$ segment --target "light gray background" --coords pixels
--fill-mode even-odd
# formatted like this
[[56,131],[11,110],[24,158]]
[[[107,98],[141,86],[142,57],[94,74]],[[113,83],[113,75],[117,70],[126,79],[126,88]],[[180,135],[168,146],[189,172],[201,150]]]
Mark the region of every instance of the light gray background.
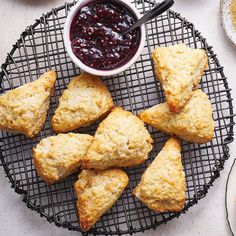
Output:
[[[136,235],[180,236],[200,236],[216,236],[214,235],[226,236],[231,235],[226,221],[225,206],[225,185],[228,172],[236,153],[236,146],[234,143],[230,145],[231,149],[231,159],[225,163],[225,169],[221,172],[221,176],[214,184],[205,198],[178,219],[173,220],[167,224],[160,227],[154,231],[152,230]],[[176,0],[173,9],[179,12],[189,20],[195,24],[196,28],[202,32],[203,36],[207,38],[209,44],[213,46],[214,51],[218,54],[221,64],[225,66],[225,73],[228,78],[229,85],[232,89],[232,96],[235,97],[236,87],[236,51],[227,40],[221,27],[219,12],[220,0]],[[22,201],[22,197],[14,192],[5,176],[2,168],[0,168],[0,236],[39,236],[43,235],[48,236],[54,235],[61,236],[65,235],[69,236],[82,235],[77,232],[71,232],[65,229],[59,228],[43,219],[35,212],[28,209]],[[0,65],[5,61],[6,53],[10,51],[13,44],[27,25],[31,24],[43,13],[48,11],[53,7],[59,6],[66,1],[60,0],[0,0]],[[234,100],[234,106],[236,110],[236,103]]]

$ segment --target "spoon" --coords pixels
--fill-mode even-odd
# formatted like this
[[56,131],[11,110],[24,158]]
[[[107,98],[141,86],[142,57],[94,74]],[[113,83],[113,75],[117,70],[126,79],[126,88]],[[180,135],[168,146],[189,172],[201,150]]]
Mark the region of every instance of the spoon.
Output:
[[174,4],[174,0],[165,0],[159,4],[151,10],[141,18],[137,21],[129,28],[123,32],[122,31],[122,35],[124,35],[129,32],[135,29],[140,26],[144,23],[147,22],[161,14],[167,10]]

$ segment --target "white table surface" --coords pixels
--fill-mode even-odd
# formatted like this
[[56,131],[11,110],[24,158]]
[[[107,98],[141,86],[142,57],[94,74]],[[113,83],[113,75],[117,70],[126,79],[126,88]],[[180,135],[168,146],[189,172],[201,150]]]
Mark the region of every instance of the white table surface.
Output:
[[[205,198],[178,219],[174,219],[167,224],[160,226],[156,231],[151,230],[136,235],[180,236],[213,236],[217,235],[224,236],[231,235],[226,221],[225,204],[225,190],[226,180],[228,172],[236,153],[236,145],[231,143],[230,147],[231,157],[225,164],[225,168],[221,173],[221,177],[216,181]],[[196,27],[207,39],[209,44],[213,46],[214,51],[218,54],[221,64],[225,66],[225,73],[228,78],[229,85],[232,89],[232,94],[235,100],[236,87],[236,49],[232,47],[226,38],[220,24],[219,10],[220,0],[175,0],[175,5],[173,9],[179,12],[189,20],[194,23]],[[73,232],[57,227],[53,224],[49,224],[45,219],[40,218],[36,212],[29,210],[22,201],[22,197],[14,192],[5,176],[2,168],[0,168],[0,236],[39,236],[43,235],[48,236],[54,235],[61,236],[67,235],[70,236],[81,235],[77,232]],[[66,1],[60,0],[0,0],[0,65],[4,62],[6,55],[11,49],[12,45],[19,37],[20,33],[24,30],[26,26],[32,24],[36,18],[53,7],[59,6]],[[236,110],[236,99],[234,105]]]

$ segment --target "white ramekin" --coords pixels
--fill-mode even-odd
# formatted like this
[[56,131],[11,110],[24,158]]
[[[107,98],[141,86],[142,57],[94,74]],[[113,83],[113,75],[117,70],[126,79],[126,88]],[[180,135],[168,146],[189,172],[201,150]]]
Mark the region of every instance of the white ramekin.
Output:
[[[143,25],[140,27],[141,29],[140,41],[139,46],[136,52],[130,60],[125,64],[117,68],[110,70],[98,70],[90,67],[84,64],[81,60],[76,57],[72,50],[70,38],[70,29],[72,21],[75,15],[78,11],[81,8],[88,3],[92,1],[97,1],[95,0],[79,0],[71,9],[66,19],[64,27],[63,37],[66,50],[73,62],[80,68],[88,73],[100,76],[109,76],[117,74],[124,71],[128,68],[133,64],[134,64],[140,55],[145,44],[145,26]],[[133,4],[130,3],[129,0],[111,0],[118,3],[120,3],[126,6],[136,17],[138,20],[141,16],[140,14]]]

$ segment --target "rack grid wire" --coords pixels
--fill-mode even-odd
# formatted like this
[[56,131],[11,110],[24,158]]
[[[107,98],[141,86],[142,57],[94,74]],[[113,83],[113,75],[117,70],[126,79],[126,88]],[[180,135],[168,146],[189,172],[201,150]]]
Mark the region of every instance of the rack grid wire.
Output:
[[[114,235],[129,234],[155,228],[185,212],[207,194],[209,188],[220,174],[225,162],[229,157],[229,151],[228,144],[233,141],[233,133],[234,119],[232,100],[226,77],[216,55],[206,41],[191,23],[174,11],[168,11],[146,24],[147,41],[141,57],[134,65],[124,72],[118,75],[102,79],[109,89],[116,104],[136,114],[144,109],[165,101],[164,94],[159,82],[155,78],[153,71],[153,66],[150,55],[154,48],[158,46],[168,46],[178,43],[184,43],[193,48],[202,48],[207,51],[209,58],[209,67],[206,71],[199,86],[203,91],[207,93],[211,101],[213,109],[213,117],[216,125],[214,138],[211,142],[204,144],[191,144],[182,140],[182,161],[186,177],[187,186],[185,207],[181,213],[156,213],[150,210],[136,198],[132,196],[131,192],[138,183],[142,174],[161,149],[166,141],[168,136],[148,126],[148,128],[154,139],[154,147],[149,156],[148,160],[142,165],[135,168],[125,169],[129,176],[130,182],[123,194],[113,207],[104,214],[91,231],[92,234]],[[50,120],[58,104],[58,99],[66,87],[71,78],[81,73],[80,69],[76,67],[66,53],[63,42],[63,26],[67,15],[70,9],[76,2],[72,2],[54,9],[43,15],[32,25],[26,28],[7,56],[6,62],[2,65],[0,75],[1,85],[0,92],[4,93],[19,86],[36,79],[45,71],[51,69],[57,71],[58,78],[55,87],[55,94],[51,99],[51,103],[46,122],[40,134],[35,139],[29,139],[22,135],[1,131],[0,142],[0,160],[12,187],[18,193],[23,195],[23,200],[28,207],[36,211],[50,222],[54,222],[58,226],[74,230],[81,231],[76,208],[76,196],[73,189],[73,185],[77,179],[77,173],[56,184],[49,186],[37,175],[32,160],[32,149],[41,139],[54,134],[50,124]],[[133,2],[141,13],[143,14],[155,6],[155,2],[144,0],[134,0]],[[95,123],[89,127],[80,129],[75,132],[94,134],[99,123]]]

